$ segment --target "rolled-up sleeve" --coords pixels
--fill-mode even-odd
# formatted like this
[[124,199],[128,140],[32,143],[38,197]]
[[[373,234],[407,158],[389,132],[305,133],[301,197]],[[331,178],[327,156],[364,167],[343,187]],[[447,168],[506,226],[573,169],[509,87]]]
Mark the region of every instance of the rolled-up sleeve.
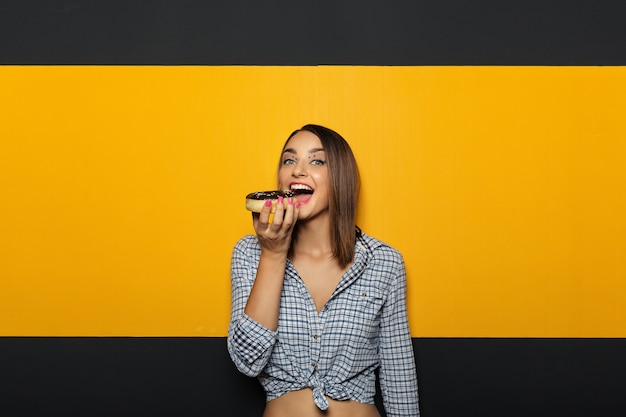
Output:
[[255,242],[254,237],[247,236],[238,242],[234,247],[231,260],[231,318],[228,333],[227,343],[230,356],[239,371],[249,376],[257,376],[265,367],[271,355],[277,334],[263,326],[246,315],[244,311],[256,274],[259,254],[250,245]]
[[380,351],[381,364],[379,377],[385,410],[388,417],[419,417],[417,377],[412,342],[408,322],[406,306],[406,275],[404,262],[400,254],[396,252],[393,257],[385,260],[392,263],[386,266],[395,276],[390,287],[387,299],[384,306],[381,318]]

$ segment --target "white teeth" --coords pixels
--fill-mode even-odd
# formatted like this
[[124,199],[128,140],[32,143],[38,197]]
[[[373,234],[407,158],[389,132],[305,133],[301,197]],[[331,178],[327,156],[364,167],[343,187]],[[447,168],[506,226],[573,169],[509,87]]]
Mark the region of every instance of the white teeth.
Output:
[[312,193],[313,189],[312,188],[306,185],[302,184],[292,184],[290,188],[292,191],[295,190],[300,190],[311,191]]

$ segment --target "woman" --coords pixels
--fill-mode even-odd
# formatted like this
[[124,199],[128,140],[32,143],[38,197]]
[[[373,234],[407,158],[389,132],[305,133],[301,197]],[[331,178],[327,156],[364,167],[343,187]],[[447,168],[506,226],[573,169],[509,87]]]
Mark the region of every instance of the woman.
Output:
[[376,370],[378,370],[385,411],[388,417],[419,415],[416,372],[406,312],[406,279],[403,259],[396,250],[360,231],[355,224],[359,179],[357,165],[349,145],[338,133],[319,125],[306,125],[288,138],[281,153],[278,174],[278,188],[294,190],[296,197],[279,201],[272,219],[269,200],[261,212],[252,216],[256,235],[243,237],[234,247],[231,268],[232,290],[232,308],[228,339],[228,349],[234,364],[246,375],[258,377],[267,395],[264,417],[380,417],[374,402]]

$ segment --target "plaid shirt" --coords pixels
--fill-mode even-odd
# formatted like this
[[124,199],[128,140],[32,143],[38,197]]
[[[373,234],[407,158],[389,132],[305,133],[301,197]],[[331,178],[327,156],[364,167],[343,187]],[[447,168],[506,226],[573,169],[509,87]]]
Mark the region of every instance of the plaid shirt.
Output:
[[258,376],[269,401],[293,390],[312,388],[314,403],[322,410],[329,408],[325,395],[336,400],[351,400],[374,405],[376,369],[380,367],[379,376],[385,411],[389,417],[419,417],[416,371],[406,311],[406,277],[403,259],[399,252],[380,241],[361,233],[357,240],[354,261],[319,314],[306,287],[291,263],[287,262],[282,292],[278,331],[274,333],[246,315],[244,309],[254,281],[261,251],[256,236],[247,235],[234,246],[231,265],[232,293],[232,308],[228,339],[228,350],[233,361],[239,370],[249,376]]

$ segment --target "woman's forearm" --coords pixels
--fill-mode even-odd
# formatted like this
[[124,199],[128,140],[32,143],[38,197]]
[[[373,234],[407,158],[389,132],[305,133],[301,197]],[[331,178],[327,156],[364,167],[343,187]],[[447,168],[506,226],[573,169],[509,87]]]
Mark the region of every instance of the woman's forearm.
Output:
[[251,318],[270,330],[276,331],[278,327],[278,322],[281,293],[285,272],[287,257],[287,253],[277,253],[266,251],[262,251],[254,284],[250,293],[244,312]]

